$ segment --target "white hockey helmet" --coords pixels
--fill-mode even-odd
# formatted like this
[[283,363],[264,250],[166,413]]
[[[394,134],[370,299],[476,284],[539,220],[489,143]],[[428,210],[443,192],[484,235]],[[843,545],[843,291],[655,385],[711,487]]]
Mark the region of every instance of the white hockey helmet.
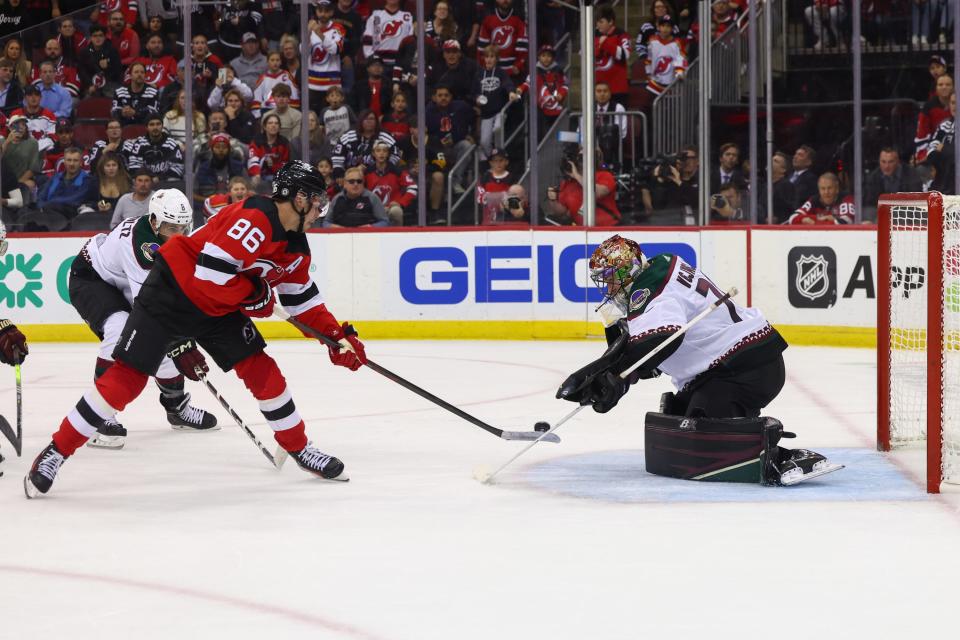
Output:
[[151,196],[148,207],[149,214],[153,216],[158,223],[167,223],[181,226],[193,224],[193,213],[190,201],[178,188],[156,190]]

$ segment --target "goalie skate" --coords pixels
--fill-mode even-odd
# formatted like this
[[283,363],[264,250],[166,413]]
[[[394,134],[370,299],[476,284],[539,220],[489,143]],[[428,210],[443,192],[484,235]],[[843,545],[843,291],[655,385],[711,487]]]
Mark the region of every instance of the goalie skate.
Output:
[[115,449],[119,449],[123,448],[127,434],[127,430],[113,418],[108,418],[101,424],[93,438],[88,441],[87,446],[95,448]]
[[842,469],[844,465],[832,463],[823,456],[812,451],[801,449],[790,451],[790,456],[780,464],[780,484],[784,486],[790,486]]

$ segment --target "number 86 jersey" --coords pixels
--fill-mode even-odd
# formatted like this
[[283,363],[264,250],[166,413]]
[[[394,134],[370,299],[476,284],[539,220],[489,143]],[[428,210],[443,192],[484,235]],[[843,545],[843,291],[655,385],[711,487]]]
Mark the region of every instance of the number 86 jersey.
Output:
[[[728,371],[735,371],[773,360],[788,345],[757,309],[738,306],[732,299],[697,322],[683,335],[681,345],[657,367],[671,377],[674,385],[681,390],[698,377]],[[660,254],[650,259],[648,266],[632,284],[628,297],[627,319],[632,343],[648,341],[659,342],[685,325],[707,306],[717,301],[724,293],[699,269],[670,254]]]
[[297,315],[324,304],[318,288],[309,276],[310,254],[306,234],[285,230],[280,221],[276,205],[272,200],[258,195],[226,207],[190,235],[174,237],[162,245],[160,254],[169,267],[180,288],[196,307],[209,316],[221,316],[240,310],[243,302],[257,287],[256,283],[262,277],[279,293],[279,301],[291,315]]

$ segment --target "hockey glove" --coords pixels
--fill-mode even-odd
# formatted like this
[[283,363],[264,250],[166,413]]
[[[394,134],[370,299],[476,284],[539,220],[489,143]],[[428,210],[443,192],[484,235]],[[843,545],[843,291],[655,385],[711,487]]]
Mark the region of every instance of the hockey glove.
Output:
[[582,370],[572,374],[562,383],[557,392],[556,398],[562,399],[581,404],[590,404],[591,384],[598,374],[596,372],[585,375]]
[[618,401],[629,389],[630,383],[616,374],[608,371],[597,376],[594,380],[591,386],[591,395],[590,399],[594,411],[601,413],[605,413],[617,405]]
[[188,340],[174,346],[167,354],[171,359],[179,371],[187,378],[194,381],[200,381],[200,375],[209,373],[209,369],[204,356],[198,348],[193,340]]
[[273,316],[274,300],[273,291],[268,280],[261,278],[254,280],[250,280],[255,287],[248,297],[241,301],[242,308],[243,313],[249,317],[256,318],[267,318]]
[[344,323],[328,336],[341,344],[339,349],[328,347],[330,360],[334,365],[346,367],[353,371],[359,369],[366,361],[365,350],[354,327],[345,321]]
[[19,329],[9,319],[2,319],[0,322],[0,361],[11,366],[22,363],[29,351],[27,345],[25,337]]

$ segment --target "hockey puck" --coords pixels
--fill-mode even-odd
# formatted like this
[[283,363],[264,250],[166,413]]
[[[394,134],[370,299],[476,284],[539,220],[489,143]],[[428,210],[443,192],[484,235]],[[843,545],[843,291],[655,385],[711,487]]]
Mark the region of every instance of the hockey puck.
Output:
[[535,424],[534,430],[540,432],[545,432],[550,430],[550,426],[548,422],[540,421]]

